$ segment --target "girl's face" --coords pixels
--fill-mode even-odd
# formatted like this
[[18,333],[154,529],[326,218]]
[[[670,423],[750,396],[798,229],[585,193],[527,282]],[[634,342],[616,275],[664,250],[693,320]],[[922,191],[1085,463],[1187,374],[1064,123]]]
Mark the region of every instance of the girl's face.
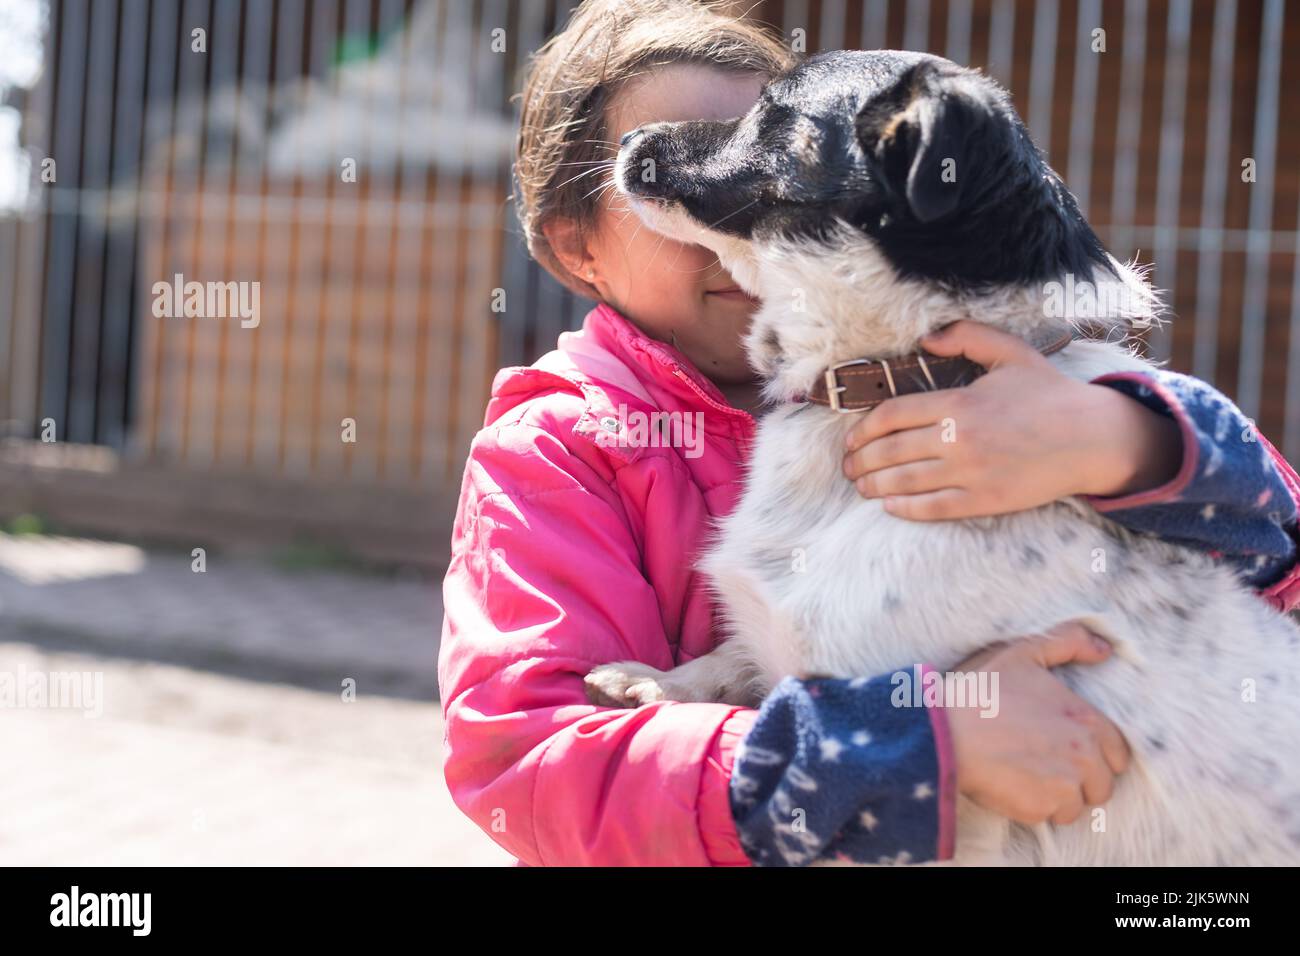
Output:
[[[587,244],[588,268],[595,272],[594,283],[605,301],[635,322],[645,333],[664,341],[671,341],[707,376],[720,384],[741,384],[754,378],[741,343],[758,302],[740,290],[712,252],[700,246],[678,242],[648,230],[613,188],[603,190],[596,227]],[[615,143],[625,133],[647,122],[732,119],[747,113],[757,100],[766,78],[759,75],[730,73],[702,65],[684,64],[658,68],[626,85],[610,103],[607,126]]]

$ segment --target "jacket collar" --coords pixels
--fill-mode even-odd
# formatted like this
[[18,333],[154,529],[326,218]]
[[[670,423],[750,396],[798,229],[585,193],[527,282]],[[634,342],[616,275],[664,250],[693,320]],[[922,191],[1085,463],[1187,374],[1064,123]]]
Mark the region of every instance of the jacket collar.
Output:
[[[685,355],[673,345],[651,338],[624,316],[607,304],[601,302],[584,319],[584,330],[605,348],[623,356],[659,387],[666,389],[693,406],[702,405],[710,412],[728,416],[752,426],[753,419],[748,413],[731,405],[713,382],[703,375]],[[561,349],[565,348],[565,335],[561,335]]]
[[602,303],[586,315],[581,331],[561,333],[556,349],[543,356],[532,366],[502,368],[495,377],[484,424],[489,424],[540,389],[560,387],[583,396],[584,410],[573,427],[573,434],[605,448],[613,457],[629,462],[641,457],[643,447],[618,441],[623,410],[703,413],[705,432],[737,441],[753,440],[754,419],[748,413],[730,405],[720,391],[674,346],[650,338],[617,311]]

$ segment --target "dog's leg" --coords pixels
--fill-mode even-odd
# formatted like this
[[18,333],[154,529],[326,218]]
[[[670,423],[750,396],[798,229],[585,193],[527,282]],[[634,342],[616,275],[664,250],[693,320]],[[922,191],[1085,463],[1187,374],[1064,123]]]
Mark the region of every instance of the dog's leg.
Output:
[[761,698],[756,683],[755,669],[738,641],[725,641],[713,651],[669,671],[662,671],[636,661],[626,661],[596,667],[585,678],[586,691],[590,702],[601,706],[631,707],[662,700],[685,702],[717,702],[756,707]]

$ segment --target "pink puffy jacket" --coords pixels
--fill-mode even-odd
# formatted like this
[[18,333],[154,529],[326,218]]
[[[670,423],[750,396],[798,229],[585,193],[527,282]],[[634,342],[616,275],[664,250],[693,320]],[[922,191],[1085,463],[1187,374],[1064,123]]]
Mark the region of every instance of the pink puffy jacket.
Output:
[[[484,427],[472,444],[452,540],[452,559],[444,585],[445,619],[438,673],[445,717],[445,776],[455,803],[507,850],[529,865],[747,865],[732,820],[728,792],[733,750],[753,722],[755,711],[728,705],[666,702],[630,710],[599,708],[587,702],[582,679],[595,665],[632,658],[666,669],[706,653],[715,646],[714,609],[706,588],[686,557],[699,551],[711,519],[727,514],[735,503],[756,424],[750,415],[729,406],[721,394],[671,347],[647,337],[614,310],[601,304],[587,316],[582,332],[561,335],[559,347],[530,368],[503,368],[494,381]],[[687,456],[682,449],[618,443],[616,428],[636,412],[704,412],[704,454]]]
[[[665,702],[630,710],[601,708],[588,704],[582,679],[595,665],[631,658],[665,670],[708,652],[715,646],[714,607],[689,558],[700,550],[712,520],[728,514],[737,500],[755,429],[753,417],[728,405],[718,390],[670,346],[647,337],[614,310],[602,304],[587,315],[582,332],[561,335],[558,348],[530,368],[504,368],[495,378],[483,428],[472,444],[453,534],[451,563],[444,584],[445,617],[438,677],[445,716],[445,777],[455,803],[498,843],[528,865],[747,865],[729,809],[728,785],[735,747],[755,720],[756,711],[722,704]],[[617,441],[621,422],[656,411],[703,413],[704,453]],[[1279,606],[1300,596],[1300,575],[1267,594]]]

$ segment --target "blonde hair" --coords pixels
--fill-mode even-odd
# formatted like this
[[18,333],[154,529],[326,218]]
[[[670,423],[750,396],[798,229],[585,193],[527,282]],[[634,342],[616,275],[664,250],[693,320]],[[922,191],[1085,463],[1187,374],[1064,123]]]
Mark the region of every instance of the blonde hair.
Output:
[[597,299],[596,289],[565,269],[544,234],[543,226],[557,216],[572,219],[582,234],[595,226],[599,200],[592,179],[580,174],[602,159],[612,159],[613,147],[608,141],[607,112],[612,98],[627,81],[657,67],[681,63],[705,65],[732,72],[774,76],[794,66],[797,56],[764,26],[732,15],[736,0],[585,0],[572,14],[564,29],[553,36],[532,56],[523,85],[521,115],[514,165],[516,209],[530,254],[565,286],[582,295]]

